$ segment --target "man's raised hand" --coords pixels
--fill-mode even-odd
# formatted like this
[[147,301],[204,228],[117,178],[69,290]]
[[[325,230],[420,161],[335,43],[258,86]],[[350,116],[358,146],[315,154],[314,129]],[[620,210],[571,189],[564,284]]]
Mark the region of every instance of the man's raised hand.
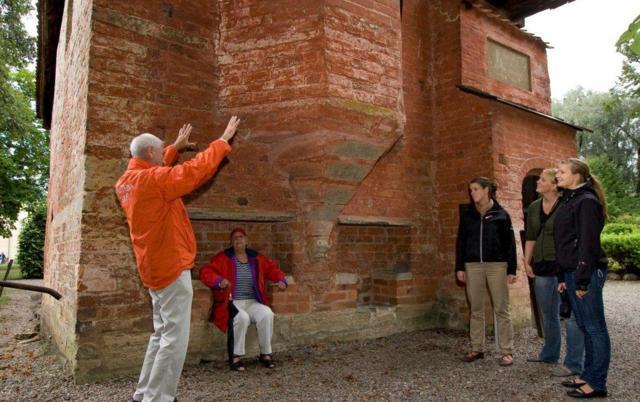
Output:
[[193,150],[197,149],[197,144],[189,142],[189,137],[192,130],[191,124],[185,124],[179,131],[178,136],[173,145],[177,151],[188,150]]
[[236,116],[232,116],[228,123],[228,124],[223,134],[220,139],[227,141],[227,142],[232,139],[236,132],[238,126],[240,122],[240,119]]

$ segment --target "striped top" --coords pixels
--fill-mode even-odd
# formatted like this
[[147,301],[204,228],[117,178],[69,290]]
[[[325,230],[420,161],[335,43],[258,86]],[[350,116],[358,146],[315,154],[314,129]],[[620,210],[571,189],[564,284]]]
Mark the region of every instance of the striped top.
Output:
[[234,259],[237,269],[236,275],[235,294],[235,299],[237,300],[256,299],[256,292],[255,292],[253,276],[249,263],[243,263],[235,258]]

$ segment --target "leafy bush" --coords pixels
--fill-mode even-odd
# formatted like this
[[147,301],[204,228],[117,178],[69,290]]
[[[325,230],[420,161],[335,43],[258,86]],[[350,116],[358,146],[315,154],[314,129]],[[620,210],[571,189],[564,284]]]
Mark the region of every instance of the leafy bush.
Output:
[[45,230],[47,209],[46,202],[40,202],[32,207],[28,212],[28,217],[23,221],[23,226],[18,239],[18,254],[17,258],[23,278],[42,278],[43,274],[44,258],[44,248]]
[[630,234],[634,232],[640,231],[640,226],[630,223],[619,223],[610,223],[604,226],[603,234]]
[[623,266],[616,260],[612,258],[608,258],[609,262],[608,267],[609,272],[617,273],[620,274],[624,274],[625,270]]
[[634,198],[630,192],[630,187],[625,180],[623,170],[606,156],[601,156],[593,157],[588,159],[588,163],[592,174],[599,179],[603,187],[608,206],[609,217],[615,217],[633,211],[636,203]]
[[603,234],[601,237],[601,242],[604,250],[607,256],[618,262],[628,273],[640,273],[640,231],[633,231],[635,232],[624,234]]
[[624,223],[633,225],[637,226],[640,231],[640,214],[623,214],[610,221],[613,223]]

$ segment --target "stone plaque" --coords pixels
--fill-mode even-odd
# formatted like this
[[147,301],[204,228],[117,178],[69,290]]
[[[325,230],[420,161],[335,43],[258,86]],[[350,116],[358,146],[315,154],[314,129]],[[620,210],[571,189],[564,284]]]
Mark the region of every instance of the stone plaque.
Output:
[[487,44],[487,54],[488,74],[491,79],[497,80],[527,91],[531,91],[530,66],[530,57],[513,49],[507,47],[495,41],[488,39]]

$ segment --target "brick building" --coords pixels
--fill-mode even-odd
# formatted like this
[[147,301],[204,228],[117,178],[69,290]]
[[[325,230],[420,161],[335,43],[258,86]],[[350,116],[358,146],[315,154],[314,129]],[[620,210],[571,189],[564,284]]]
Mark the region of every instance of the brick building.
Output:
[[[150,301],[137,276],[126,222],[112,187],[127,165],[129,141],[139,132],[153,132],[171,142],[184,121],[195,125],[193,138],[201,144],[219,136],[230,114],[239,114],[243,120],[227,164],[212,181],[185,200],[198,241],[199,264],[227,245],[228,232],[237,225],[249,229],[251,245],[280,261],[292,284],[286,292],[273,292],[273,308],[278,313],[274,343],[276,350],[313,342],[383,336],[400,331],[434,327],[463,328],[466,324],[465,293],[453,281],[454,245],[460,204],[465,203],[467,180],[480,174],[497,178],[500,188],[498,199],[510,211],[517,231],[523,227],[523,182],[540,170],[576,153],[575,127],[550,116],[550,94],[545,42],[521,29],[525,17],[568,1],[354,0],[262,0],[206,1],[39,0],[40,38],[38,73],[38,111],[51,128],[51,171],[46,248],[45,283],[65,295],[59,302],[45,296],[42,310],[43,328],[65,357],[79,382],[138,370],[151,328]],[[188,361],[224,356],[224,337],[206,321],[211,292],[198,283],[194,269],[195,296]],[[515,319],[528,320],[528,288],[520,272],[518,284],[511,288]]]

